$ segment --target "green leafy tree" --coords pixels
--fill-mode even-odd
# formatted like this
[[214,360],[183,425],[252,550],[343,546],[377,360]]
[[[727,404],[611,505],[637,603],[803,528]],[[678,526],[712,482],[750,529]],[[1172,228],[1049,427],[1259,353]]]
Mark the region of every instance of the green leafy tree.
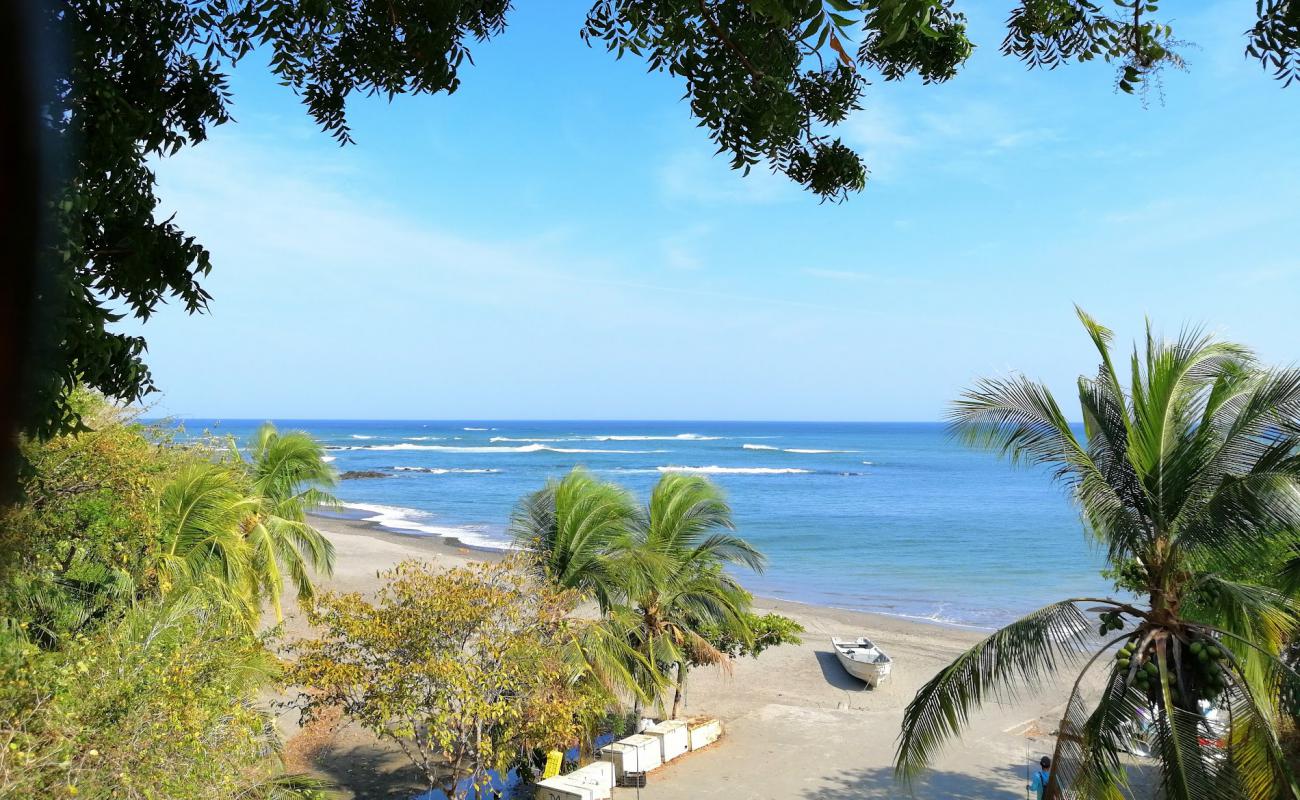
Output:
[[72,399],[85,417],[85,431],[44,440],[23,439],[21,447],[27,466],[20,478],[18,500],[0,508],[0,616],[24,625],[25,634],[47,647],[56,647],[60,639],[109,618],[140,592],[148,592],[156,580],[154,569],[159,553],[158,483],[189,456],[178,450],[160,447],[152,441],[156,432],[135,423],[92,393],[78,391]]
[[[43,118],[62,161],[57,191],[47,208],[50,236],[39,265],[38,299],[48,326],[37,343],[28,429],[43,435],[77,426],[77,413],[67,394],[81,382],[131,402],[153,389],[143,338],[112,332],[109,325],[127,315],[144,320],[169,299],[192,313],[204,311],[211,297],[202,284],[212,266],[209,252],[168,218],[159,218],[152,162],[205,139],[211,127],[230,121],[227,73],[249,55],[266,59],[271,73],[299,95],[312,118],[342,143],[352,142],[345,109],[353,94],[452,94],[460,85],[472,44],[495,37],[506,29],[508,0],[394,0],[384,3],[268,0],[55,0],[42,4],[44,33],[67,53],[61,69],[53,71]],[[737,170],[768,166],[824,199],[842,199],[864,187],[868,172],[859,155],[832,133],[860,104],[870,76],[940,82],[953,78],[974,48],[955,0],[594,0],[579,33],[590,44],[604,46],[617,57],[632,55],[683,83],[688,109]],[[1117,88],[1134,92],[1167,65],[1182,66],[1169,17],[1156,3],[1134,0],[1022,0],[1012,8],[1002,51],[1037,67],[1102,58],[1117,65]],[[1245,51],[1287,84],[1297,76],[1300,6],[1290,0],[1260,0]]]
[[[1213,797],[1270,798],[1300,796],[1278,740],[1279,702],[1300,679],[1276,657],[1300,621],[1298,605],[1275,589],[1232,581],[1219,572],[1227,565],[1249,563],[1282,543],[1300,544],[1300,456],[1296,422],[1300,417],[1300,371],[1261,368],[1245,348],[1190,331],[1169,342],[1148,334],[1143,351],[1134,350],[1127,390],[1112,359],[1110,332],[1079,312],[1102,363],[1096,377],[1080,377],[1078,391],[1086,438],[1077,437],[1048,388],[1020,376],[983,380],[963,396],[952,412],[954,430],[966,441],[998,451],[1012,461],[1045,468],[1070,491],[1090,532],[1112,567],[1130,564],[1139,599],[1073,598],[1044,607],[990,635],[928,681],[905,710],[895,766],[903,778],[914,777],[989,698],[1012,698],[1066,668],[1078,671],[1060,727],[1048,797],[1117,798],[1128,779],[1120,754],[1142,715],[1149,716],[1162,796],[1178,800]],[[1203,746],[1197,738],[1217,738],[1199,711],[1202,700],[1226,711],[1226,751]],[[1099,640],[1084,606],[1100,609]],[[1095,673],[1101,692],[1092,698],[1084,680]],[[1209,602],[1188,604],[1194,591]]]
[[476,564],[440,572],[427,563],[405,562],[388,572],[373,604],[357,594],[325,594],[308,607],[308,621],[320,630],[320,638],[304,642],[290,676],[294,682],[315,687],[301,699],[307,718],[335,705],[370,731],[397,744],[434,789],[441,789],[450,797],[478,796],[489,780],[491,770],[502,770],[535,749],[564,749],[579,742],[587,719],[604,715],[609,700],[583,656],[582,640],[596,623],[572,618],[577,594],[540,582],[510,561],[494,564]]
[[[700,624],[697,631],[715,650],[734,660],[743,657],[757,658],[761,653],[770,648],[790,644],[796,645],[802,643],[801,634],[806,632],[803,625],[792,619],[776,613],[769,613],[762,615],[747,612],[742,614],[743,630],[748,636],[739,636],[735,627],[712,624]],[[691,665],[698,666],[699,662],[692,660]]]
[[143,602],[98,630],[68,639],[61,650],[8,652],[0,663],[0,796],[11,798],[111,797],[140,800],[165,797],[177,800],[226,800],[233,797],[268,800],[322,796],[319,782],[285,773],[275,757],[279,743],[271,720],[256,707],[257,696],[277,673],[276,660],[256,638],[232,625],[224,610],[198,592],[179,593],[166,602]]

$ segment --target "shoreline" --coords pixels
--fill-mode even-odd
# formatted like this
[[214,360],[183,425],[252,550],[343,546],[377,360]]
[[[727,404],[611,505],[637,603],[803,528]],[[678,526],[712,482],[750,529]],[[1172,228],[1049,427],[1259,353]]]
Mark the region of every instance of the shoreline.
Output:
[[[368,532],[381,537],[386,536],[413,542],[420,541],[429,542],[430,546],[481,554],[486,561],[500,558],[512,551],[505,547],[495,547],[465,541],[453,535],[399,528],[345,513],[311,512],[308,517],[322,522],[345,525],[359,533]],[[931,618],[919,615],[839,607],[816,602],[774,597],[752,592],[756,607],[771,605],[774,610],[787,606],[806,609],[810,612],[840,612],[865,615],[883,620],[895,620],[946,629],[987,634],[997,629],[992,627]],[[354,514],[367,514],[372,512],[345,503],[345,507]]]
[[[1049,752],[1070,684],[1050,684],[1036,696],[1026,691],[1018,703],[1006,704],[990,699],[960,740],[953,740],[935,761],[933,769],[910,790],[894,783],[892,761],[904,709],[924,682],[984,636],[979,632],[934,622],[756,596],[756,613],[778,612],[804,625],[803,643],[765,650],[759,657],[738,659],[727,669],[695,668],[689,674],[681,717],[709,716],[721,719],[727,733],[718,745],[675,761],[654,773],[640,800],[679,800],[749,798],[836,800],[844,798],[928,798],[950,800],[1023,797],[1026,764]],[[277,722],[286,740],[285,761],[294,770],[311,772],[340,786],[342,797],[416,798],[422,788],[401,751],[343,719],[298,729],[296,713],[281,711]],[[475,549],[441,536],[395,532],[365,520],[313,515],[310,521],[336,546],[335,574],[318,582],[321,589],[370,595],[380,587],[379,573],[405,560],[420,557],[445,568],[500,557],[504,551]],[[829,645],[830,636],[868,635],[895,659],[893,675],[874,691],[845,673]],[[290,640],[312,636],[291,597],[286,600],[285,637]],[[615,800],[634,796],[616,789]]]

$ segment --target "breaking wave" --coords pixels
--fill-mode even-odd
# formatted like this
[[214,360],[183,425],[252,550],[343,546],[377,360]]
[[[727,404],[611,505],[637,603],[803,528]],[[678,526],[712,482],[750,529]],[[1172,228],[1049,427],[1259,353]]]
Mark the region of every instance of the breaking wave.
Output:
[[780,451],[793,454],[826,454],[849,453],[856,453],[862,451],[850,450],[824,449],[798,448],[786,448],[784,449],[768,445],[746,443],[742,445],[742,449],[752,450],[773,451]]
[[551,438],[539,437],[515,437],[499,436],[491,437],[489,441],[494,442],[559,442],[582,441],[710,441],[725,438],[718,436],[709,436],[692,433],[683,433],[674,435],[606,435],[555,437]]
[[548,452],[571,454],[645,454],[666,452],[659,450],[638,450],[559,448],[536,443],[514,447],[489,446],[424,445],[405,443],[386,445],[335,446],[328,449],[345,450],[378,451],[426,451],[486,454]]
[[433,514],[409,508],[366,503],[345,503],[343,507],[371,514],[362,521],[373,523],[393,530],[455,538],[469,545],[500,550],[508,549],[508,545],[498,538],[492,537],[483,528],[472,526],[448,526],[431,524],[427,521],[433,518]]
[[709,466],[687,466],[671,465],[657,467],[657,472],[676,472],[702,474],[738,474],[761,475],[796,474],[812,474],[812,470],[792,468],[744,467],[727,467],[715,465]]

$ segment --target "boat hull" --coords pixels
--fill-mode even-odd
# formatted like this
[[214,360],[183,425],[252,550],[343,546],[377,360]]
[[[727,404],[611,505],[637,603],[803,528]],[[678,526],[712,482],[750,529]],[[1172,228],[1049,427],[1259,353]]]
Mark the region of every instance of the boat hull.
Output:
[[838,660],[847,673],[865,682],[873,688],[877,686],[890,675],[892,668],[892,660],[872,644],[868,649],[876,655],[872,661],[854,659],[845,649],[861,651],[865,648],[860,643],[832,639],[832,644]]

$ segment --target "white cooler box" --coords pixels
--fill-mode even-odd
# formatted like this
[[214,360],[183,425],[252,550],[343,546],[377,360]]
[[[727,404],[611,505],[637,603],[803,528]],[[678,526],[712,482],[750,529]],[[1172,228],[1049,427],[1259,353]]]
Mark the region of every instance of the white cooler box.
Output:
[[690,720],[687,724],[689,747],[692,752],[713,743],[722,736],[722,724],[718,719],[702,717]]
[[648,772],[659,767],[662,763],[660,740],[656,737],[642,734],[636,734],[613,743],[601,749],[601,759],[613,763],[616,781],[628,772]]
[[643,733],[656,738],[660,740],[660,753],[663,761],[667,762],[685,753],[690,749],[687,723],[680,720],[666,720],[646,727]]
[[[539,781],[536,785],[535,800],[597,800],[598,795],[595,794],[595,787],[584,783],[573,782],[566,776],[558,776]],[[600,797],[609,798],[611,793],[607,792]]]
[[600,760],[591,763],[564,776],[569,781],[592,787],[595,800],[610,800],[615,782],[615,766],[611,762]]

